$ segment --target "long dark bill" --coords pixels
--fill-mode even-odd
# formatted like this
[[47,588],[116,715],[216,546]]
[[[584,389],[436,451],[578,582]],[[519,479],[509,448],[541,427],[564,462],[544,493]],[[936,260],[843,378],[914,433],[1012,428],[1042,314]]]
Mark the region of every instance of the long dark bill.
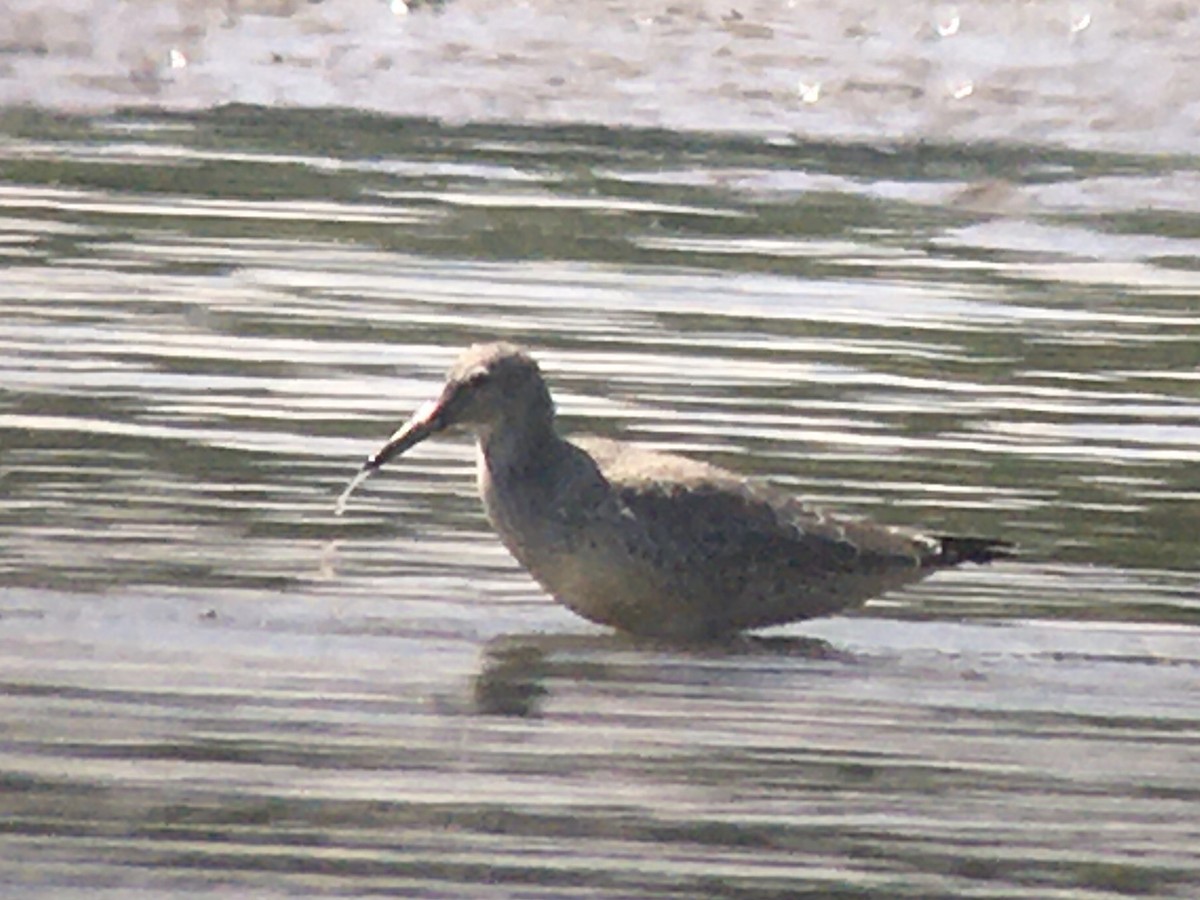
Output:
[[419,408],[388,440],[383,446],[368,458],[337,500],[335,507],[335,515],[343,515],[352,492],[372,474],[388,462],[443,428],[444,424],[442,420],[443,404],[439,401],[430,401]]

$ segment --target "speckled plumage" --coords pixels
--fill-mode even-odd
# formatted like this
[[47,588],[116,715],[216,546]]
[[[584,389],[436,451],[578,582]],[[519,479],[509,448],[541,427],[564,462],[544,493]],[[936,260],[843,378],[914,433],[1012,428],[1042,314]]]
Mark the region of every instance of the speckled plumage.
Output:
[[931,537],[823,514],[769,486],[753,483],[713,465],[616,441],[596,438],[565,440],[555,430],[553,401],[535,362],[519,348],[503,343],[471,346],[452,368],[440,398],[422,408],[370,459],[344,496],[369,473],[430,435],[456,425],[472,429],[479,443],[479,487],[489,519],[506,547],[552,596],[584,618],[631,633],[683,640],[712,639],[746,630],[829,614],[928,576],[938,568],[966,561],[983,562],[1009,555],[1003,542],[972,538]]

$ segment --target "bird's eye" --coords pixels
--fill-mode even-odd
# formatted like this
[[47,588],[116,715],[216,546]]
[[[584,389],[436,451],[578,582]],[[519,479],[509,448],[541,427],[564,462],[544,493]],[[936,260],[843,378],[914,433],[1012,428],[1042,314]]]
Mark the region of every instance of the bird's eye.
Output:
[[473,372],[467,376],[464,383],[473,388],[481,387],[490,380],[490,373],[486,370],[481,369]]

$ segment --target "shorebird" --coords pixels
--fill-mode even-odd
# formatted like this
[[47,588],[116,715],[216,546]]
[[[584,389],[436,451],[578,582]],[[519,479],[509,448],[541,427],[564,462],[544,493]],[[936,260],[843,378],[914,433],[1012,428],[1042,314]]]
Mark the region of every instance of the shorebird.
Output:
[[420,407],[365,463],[338,500],[340,514],[353,490],[375,471],[432,435],[458,426],[473,433],[478,445],[478,486],[488,518],[506,548],[549,594],[583,618],[636,635],[686,641],[719,639],[748,630],[831,614],[962,563],[985,563],[1013,555],[1009,542],[985,538],[920,534],[817,511],[782,491],[705,462],[599,437],[564,439],[556,430],[554,401],[536,362],[526,351],[505,342],[473,345],[455,363],[438,398]]

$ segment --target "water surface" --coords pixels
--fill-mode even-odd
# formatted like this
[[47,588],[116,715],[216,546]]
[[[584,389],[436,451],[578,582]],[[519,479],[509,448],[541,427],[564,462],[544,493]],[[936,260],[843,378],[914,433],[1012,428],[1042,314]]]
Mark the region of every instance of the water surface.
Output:
[[[185,895],[1034,897],[1195,896],[1200,887],[1197,527],[1200,418],[1196,171],[1194,159],[982,145],[793,141],[594,126],[451,124],[358,114],[233,108],[191,113],[0,114],[0,807],[0,883],[27,896]],[[367,483],[340,520],[332,503],[363,457],[429,395],[461,346],[486,337],[532,345],[553,385],[565,428],[624,436],[769,479],[817,503],[893,523],[1008,537],[1022,547],[1020,562],[947,574],[851,615],[775,630],[767,640],[707,650],[646,646],[607,636],[551,603],[497,546],[473,497],[472,450],[462,439],[426,444]]]

